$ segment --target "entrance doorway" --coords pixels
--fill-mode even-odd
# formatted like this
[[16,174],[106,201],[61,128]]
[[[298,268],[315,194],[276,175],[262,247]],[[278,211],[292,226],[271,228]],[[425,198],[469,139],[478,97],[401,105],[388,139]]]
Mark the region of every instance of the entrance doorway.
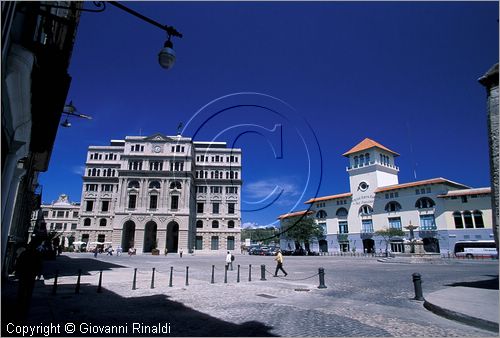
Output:
[[320,252],[328,252],[328,244],[326,240],[319,240],[319,246]]
[[439,244],[439,240],[435,238],[423,238],[424,251],[427,252],[432,252],[439,253],[440,251]]
[[129,248],[134,247],[135,235],[135,223],[132,221],[127,221],[124,225],[122,231],[122,242],[121,244],[123,252],[128,252]]
[[156,249],[157,247],[157,224],[153,221],[149,221],[145,226],[144,239],[143,252],[152,252],[152,249]]
[[170,252],[177,252],[178,250],[178,244],[179,226],[174,220],[167,225],[167,232],[166,249]]
[[375,241],[372,239],[363,239],[363,248],[365,253],[375,253]]

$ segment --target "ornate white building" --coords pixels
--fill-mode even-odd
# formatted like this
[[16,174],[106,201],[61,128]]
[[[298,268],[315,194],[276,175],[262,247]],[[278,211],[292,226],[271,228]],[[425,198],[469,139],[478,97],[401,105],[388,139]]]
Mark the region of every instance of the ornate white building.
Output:
[[[349,165],[346,169],[349,175],[350,191],[334,195],[312,198],[304,203],[310,205],[309,214],[324,228],[325,236],[315,243],[316,250],[327,251],[350,251],[355,250],[369,253],[386,249],[382,239],[376,236],[375,231],[385,228],[397,228],[409,232],[404,227],[410,224],[418,226],[415,236],[423,241],[425,252],[443,252],[452,251],[456,240],[480,240],[493,239],[491,199],[491,191],[490,187],[473,189],[465,185],[443,178],[436,178],[400,184],[398,178],[399,169],[395,164],[395,159],[399,154],[373,140],[367,138],[342,155],[348,158]],[[401,251],[404,238],[395,238],[391,245],[392,251]],[[281,220],[291,217],[303,215],[306,211],[279,216]],[[289,243],[282,243],[282,247],[287,247]]]
[[86,242],[111,242],[114,247],[121,246],[124,251],[134,246],[138,253],[151,252],[155,247],[161,251],[176,252],[181,249],[188,253],[193,250],[214,251],[239,250],[241,229],[241,149],[227,148],[226,142],[193,142],[191,138],[157,134],[150,136],[128,136],[123,140],[111,140],[110,146],[89,146],[82,191],[78,240]]

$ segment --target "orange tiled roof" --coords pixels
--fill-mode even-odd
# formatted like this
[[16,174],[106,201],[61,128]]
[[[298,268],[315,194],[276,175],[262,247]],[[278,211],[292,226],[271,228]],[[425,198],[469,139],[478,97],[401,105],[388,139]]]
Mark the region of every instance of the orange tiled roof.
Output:
[[291,213],[284,214],[279,216],[278,219],[282,220],[283,219],[291,217],[304,215],[307,211],[307,214],[311,214],[314,212],[310,211],[304,210],[303,211],[299,211]]
[[460,190],[449,191],[445,194],[438,195],[437,197],[441,198],[450,197],[472,195],[491,194],[491,188],[489,187],[485,188],[466,189]]
[[331,195],[322,197],[312,198],[305,202],[304,202],[305,204],[309,204],[317,202],[324,201],[328,200],[341,198],[350,197],[352,196],[352,193],[343,193],[341,194]]
[[395,155],[395,156],[399,156],[399,154],[391,150],[377,142],[371,139],[367,138],[364,139],[364,140],[359,143],[351,149],[345,153],[344,152],[343,156],[347,156],[353,153],[354,153],[365,150],[375,147],[377,147],[384,150],[389,152]]
[[448,180],[440,177],[441,178],[437,178],[407,183],[394,185],[383,187],[381,187],[375,190],[375,193],[378,193],[392,190],[415,187],[423,185],[436,184],[442,183],[461,188],[469,189],[471,188],[467,186],[459,183]]

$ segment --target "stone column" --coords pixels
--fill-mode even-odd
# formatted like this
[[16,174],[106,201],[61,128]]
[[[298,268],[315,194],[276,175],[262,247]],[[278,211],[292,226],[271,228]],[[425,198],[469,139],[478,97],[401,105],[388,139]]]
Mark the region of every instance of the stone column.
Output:
[[499,243],[498,231],[499,219],[499,164],[499,82],[498,63],[492,67],[480,78],[477,80],[487,89],[487,103],[488,125],[488,137],[490,161],[490,172],[491,190],[492,208],[493,224],[492,222],[494,237],[498,251]]

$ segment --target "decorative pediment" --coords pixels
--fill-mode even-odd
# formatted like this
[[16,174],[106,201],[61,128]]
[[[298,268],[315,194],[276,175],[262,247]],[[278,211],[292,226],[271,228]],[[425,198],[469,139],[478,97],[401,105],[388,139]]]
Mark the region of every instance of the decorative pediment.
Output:
[[162,142],[170,141],[171,139],[164,135],[159,133],[155,133],[157,134],[154,134],[145,138],[145,141],[149,141]]
[[230,195],[226,197],[226,200],[231,201],[235,201],[239,198],[235,195]]
[[212,195],[211,198],[211,200],[218,200],[218,201],[222,200],[221,196],[219,195]]

